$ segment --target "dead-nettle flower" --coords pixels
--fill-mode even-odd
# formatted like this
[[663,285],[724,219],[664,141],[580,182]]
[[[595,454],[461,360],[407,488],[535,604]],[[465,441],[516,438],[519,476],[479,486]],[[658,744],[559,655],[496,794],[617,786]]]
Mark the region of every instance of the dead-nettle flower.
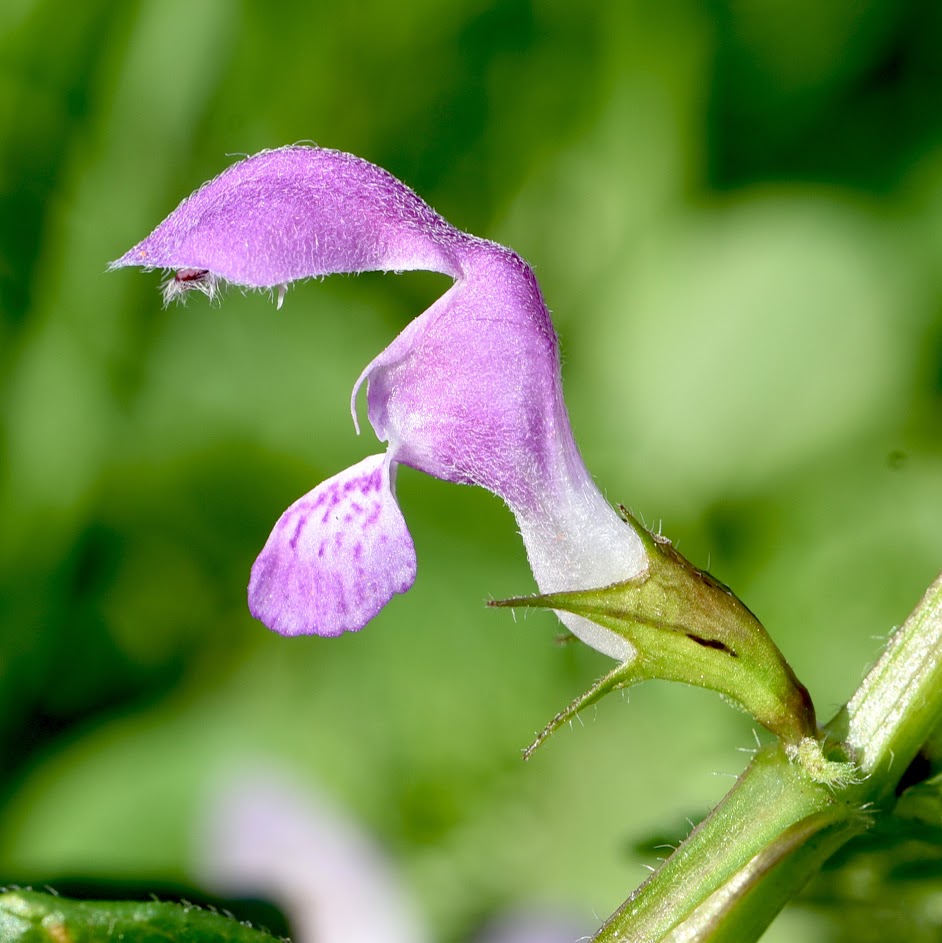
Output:
[[[430,270],[452,276],[455,284],[366,367],[353,389],[354,424],[357,392],[366,381],[369,421],[387,448],[317,486],[283,513],[252,569],[248,593],[252,614],[278,633],[333,636],[363,627],[396,594],[410,589],[417,569],[413,542],[394,496],[396,466],[402,463],[449,482],[479,485],[502,497],[516,517],[537,584],[544,593],[598,587],[633,578],[646,570],[646,553],[640,537],[612,510],[586,469],[574,440],[562,394],[557,336],[532,269],[510,249],[457,230],[388,172],[355,156],[321,148],[295,146],[261,153],[235,164],[188,198],[146,238],[111,265],[176,270],[164,289],[166,298],[194,288],[212,294],[220,282],[278,292],[279,306],[288,282],[339,272]],[[569,630],[590,645],[622,662],[632,657],[634,646],[617,634],[576,614],[560,613]]]

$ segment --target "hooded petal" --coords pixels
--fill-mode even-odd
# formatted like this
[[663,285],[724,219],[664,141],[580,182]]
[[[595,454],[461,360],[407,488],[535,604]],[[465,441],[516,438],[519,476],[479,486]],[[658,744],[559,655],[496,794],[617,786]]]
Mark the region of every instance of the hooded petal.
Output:
[[362,628],[397,593],[405,593],[414,582],[416,570],[414,546],[393,492],[390,464],[385,455],[374,455],[328,480],[294,503],[279,519],[252,569],[248,592],[249,606],[253,616],[283,635],[315,634],[330,637]]
[[264,152],[236,163],[183,201],[150,235],[110,265],[112,269],[127,266],[176,269],[175,291],[197,288],[206,290],[207,280],[223,279],[246,287],[273,288],[301,278],[344,272],[424,269],[455,275],[457,271],[450,245],[463,236],[424,203],[415,193],[386,171],[355,156],[328,149],[296,146]]

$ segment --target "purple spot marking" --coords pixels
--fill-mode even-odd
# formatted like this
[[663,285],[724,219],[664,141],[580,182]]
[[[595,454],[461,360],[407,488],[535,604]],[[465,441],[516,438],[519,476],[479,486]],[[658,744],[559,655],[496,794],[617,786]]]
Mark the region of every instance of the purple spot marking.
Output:
[[368,517],[361,523],[361,529],[365,530],[378,522],[382,512],[382,505],[378,501],[373,507]]
[[294,533],[289,542],[289,545],[292,550],[296,550],[297,543],[302,530],[303,529],[307,519],[305,516],[299,516],[295,528]]
[[318,558],[322,559],[325,553],[327,541],[325,539],[320,542],[317,553]]
[[370,491],[380,490],[382,483],[381,469],[376,469],[372,474],[362,480],[360,490],[364,496],[368,495]]

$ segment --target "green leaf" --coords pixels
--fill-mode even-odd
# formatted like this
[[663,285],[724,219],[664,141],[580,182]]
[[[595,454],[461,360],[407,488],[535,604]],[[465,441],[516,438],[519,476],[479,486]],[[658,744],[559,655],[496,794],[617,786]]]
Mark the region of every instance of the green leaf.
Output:
[[233,918],[186,903],[78,901],[33,891],[9,891],[0,895],[0,942],[5,943],[113,943],[116,939],[129,943],[173,943],[184,940],[188,943],[273,943],[278,938],[239,922]]

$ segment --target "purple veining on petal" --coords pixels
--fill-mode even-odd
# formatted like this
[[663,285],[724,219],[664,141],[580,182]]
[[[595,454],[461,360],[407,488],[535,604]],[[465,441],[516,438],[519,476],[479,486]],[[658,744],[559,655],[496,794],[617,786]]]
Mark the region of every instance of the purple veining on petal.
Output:
[[274,630],[286,635],[311,634],[334,636],[361,628],[397,593],[408,591],[414,581],[416,564],[413,544],[395,499],[387,457],[376,454],[328,480],[297,501],[282,515],[253,567],[249,587],[249,603],[252,614]]

